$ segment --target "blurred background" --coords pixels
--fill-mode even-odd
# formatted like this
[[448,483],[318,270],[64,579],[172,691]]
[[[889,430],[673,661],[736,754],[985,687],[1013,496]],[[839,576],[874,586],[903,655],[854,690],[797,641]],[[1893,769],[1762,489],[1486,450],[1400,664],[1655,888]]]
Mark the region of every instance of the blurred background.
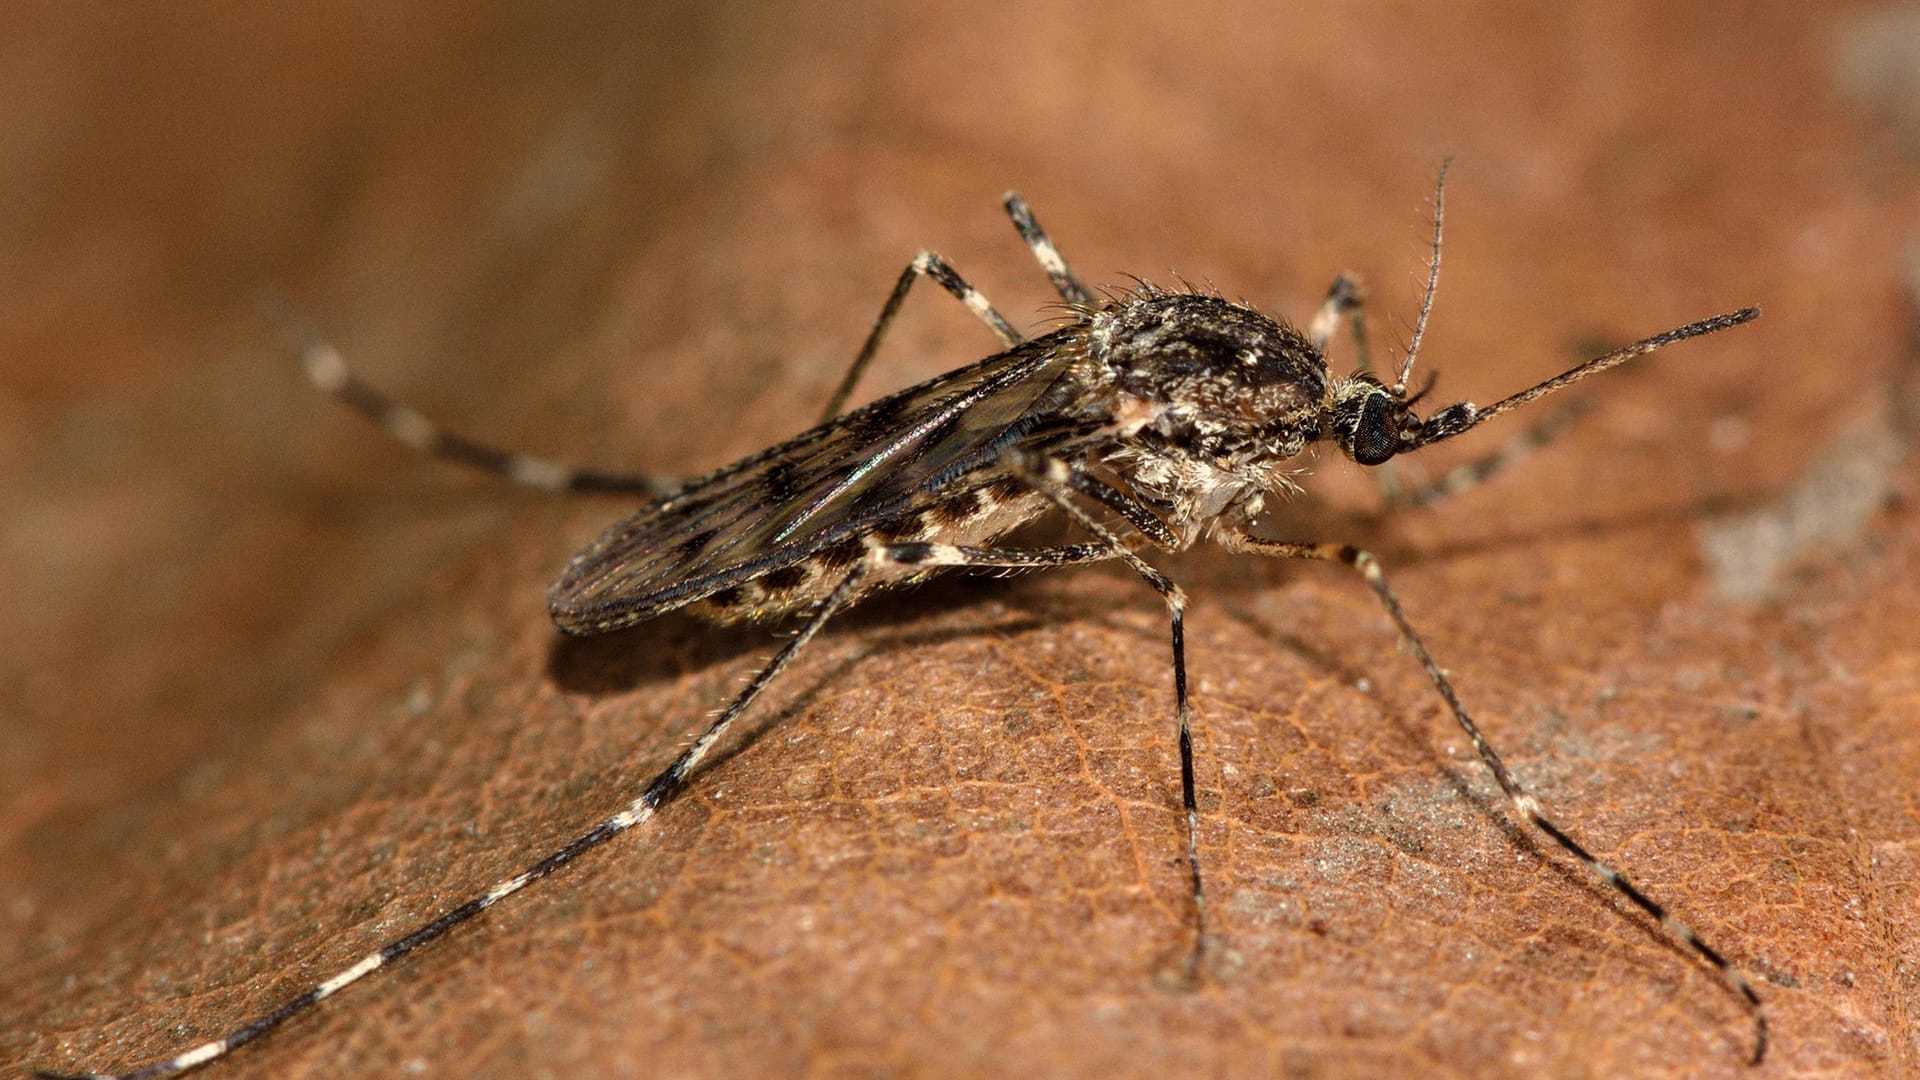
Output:
[[[685,476],[808,427],[913,252],[939,249],[1022,328],[1046,326],[1052,296],[997,205],[1017,187],[1090,283],[1183,277],[1302,321],[1340,270],[1367,281],[1375,344],[1398,348],[1417,306],[1437,163],[1451,155],[1444,276],[1423,360],[1444,399],[1494,400],[1608,346],[1749,303],[1766,317],[1583,386],[1592,409],[1574,432],[1511,476],[1435,511],[1375,521],[1367,478],[1323,459],[1326,498],[1268,526],[1275,535],[1375,544],[1420,624],[1511,761],[1568,823],[1744,966],[1775,1010],[1777,1072],[1871,1075],[1920,1071],[1914,619],[1920,550],[1910,522],[1920,7],[1883,3],[1096,5],[15,5],[0,17],[0,1000],[0,1060],[63,1069],[126,1067],[214,1036],[525,863],[629,797],[773,640],[674,617],[600,644],[558,644],[540,597],[557,566],[627,504],[560,502],[417,460],[306,387],[258,299],[284,290],[368,378],[462,432],[553,457]],[[1064,574],[878,602],[826,637],[766,712],[767,734],[717,766],[651,835],[626,842],[218,1069],[216,1075],[991,1075],[1746,1074],[1743,1014],[1710,977],[1517,832],[1363,588],[1327,569],[1258,566],[1204,551],[1171,561],[1189,587],[1218,949],[1198,991],[1169,982],[1187,932],[1162,614],[1124,573]],[[955,303],[917,291],[862,393],[876,395],[981,356],[994,344]],[[1438,468],[1498,441],[1435,450]]]

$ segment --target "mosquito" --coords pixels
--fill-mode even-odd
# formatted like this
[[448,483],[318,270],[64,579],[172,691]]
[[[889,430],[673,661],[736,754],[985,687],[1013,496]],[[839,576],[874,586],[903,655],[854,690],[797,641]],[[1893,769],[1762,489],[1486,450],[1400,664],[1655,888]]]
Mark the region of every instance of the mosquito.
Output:
[[[583,471],[461,439],[353,376],[340,354],[288,310],[282,311],[310,380],[416,449],[548,490],[637,492],[653,500],[574,555],[547,593],[552,619],[568,635],[612,632],[685,607],[721,622],[788,619],[798,623],[791,637],[699,735],[629,803],[538,861],[215,1040],[117,1076],[145,1080],[193,1070],[234,1052],[661,812],[690,782],[715,746],[833,617],[880,588],[916,582],[945,569],[1007,571],[1120,561],[1158,594],[1168,614],[1191,924],[1186,974],[1197,979],[1208,934],[1183,629],[1186,593],[1140,554],[1140,547],[1175,553],[1210,538],[1235,554],[1332,562],[1356,571],[1508,799],[1510,810],[1628,900],[1717,976],[1751,1016],[1754,1065],[1763,1060],[1769,1035],[1763,1003],[1745,974],[1644,890],[1575,841],[1510,772],[1409,620],[1373,554],[1346,544],[1281,541],[1253,533],[1269,501],[1296,494],[1296,459],[1321,442],[1368,467],[1446,440],[1632,358],[1756,319],[1752,306],[1688,324],[1611,351],[1484,408],[1462,401],[1419,416],[1413,408],[1427,390],[1407,389],[1438,288],[1446,166],[1437,178],[1426,286],[1403,359],[1391,381],[1363,365],[1348,377],[1331,377],[1324,352],[1343,320],[1360,336],[1360,290],[1341,275],[1304,330],[1208,291],[1135,285],[1098,296],[1080,282],[1018,194],[1006,195],[1003,208],[1065,304],[1062,326],[1027,340],[942,257],[924,250],[903,270],[818,427],[683,485],[635,475]],[[840,413],[913,285],[929,277],[999,336],[1003,351],[847,413]],[[1063,516],[1080,538],[1054,546],[1007,546],[1000,538],[1051,512]],[[1472,482],[1514,457],[1509,447],[1427,489],[1431,498]]]

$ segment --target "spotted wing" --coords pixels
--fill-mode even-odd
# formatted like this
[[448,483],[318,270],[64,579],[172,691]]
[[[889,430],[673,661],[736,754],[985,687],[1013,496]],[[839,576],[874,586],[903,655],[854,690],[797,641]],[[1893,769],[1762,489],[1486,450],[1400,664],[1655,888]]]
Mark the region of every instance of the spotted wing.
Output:
[[1050,426],[1059,411],[1053,399],[1075,351],[1061,347],[1071,328],[1030,342],[865,406],[761,453],[720,470],[613,526],[573,558],[548,593],[555,622],[569,632],[596,633],[630,625],[786,566],[838,544],[855,543],[880,523],[910,512],[934,494],[991,466],[1006,447]]

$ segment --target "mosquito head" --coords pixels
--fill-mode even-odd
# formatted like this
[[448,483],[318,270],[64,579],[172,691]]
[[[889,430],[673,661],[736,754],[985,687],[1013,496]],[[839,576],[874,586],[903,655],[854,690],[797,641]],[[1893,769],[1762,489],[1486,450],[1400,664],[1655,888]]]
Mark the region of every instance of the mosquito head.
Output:
[[1450,434],[1464,412],[1471,412],[1472,406],[1466,403],[1445,407],[1424,420],[1411,410],[1432,387],[1434,380],[1430,374],[1421,388],[1409,396],[1401,385],[1387,385],[1371,372],[1362,370],[1345,379],[1335,381],[1330,390],[1327,432],[1350,458],[1361,465],[1381,465],[1395,456]]
[[1402,384],[1389,385],[1364,370],[1331,384],[1325,436],[1335,439],[1352,460],[1364,465],[1379,465],[1399,454],[1454,437],[1502,413],[1509,412],[1599,372],[1670,344],[1743,324],[1759,317],[1760,309],[1749,307],[1682,326],[1622,347],[1581,364],[1532,387],[1483,408],[1466,401],[1445,406],[1422,419],[1411,408],[1432,386],[1431,378],[1419,391],[1407,396]]
[[1370,373],[1361,372],[1334,384],[1329,415],[1330,433],[1343,451],[1357,463],[1370,466],[1383,464],[1402,449],[1402,432],[1414,419],[1404,400]]

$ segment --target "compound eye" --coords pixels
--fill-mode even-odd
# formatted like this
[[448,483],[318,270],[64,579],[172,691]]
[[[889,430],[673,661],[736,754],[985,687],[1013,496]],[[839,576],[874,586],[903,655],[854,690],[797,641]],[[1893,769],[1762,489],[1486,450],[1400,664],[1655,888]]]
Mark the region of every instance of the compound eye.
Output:
[[1353,460],[1361,465],[1373,466],[1381,464],[1392,458],[1399,448],[1400,442],[1394,402],[1386,393],[1373,393],[1368,395],[1362,404],[1360,416],[1350,438],[1348,449]]

